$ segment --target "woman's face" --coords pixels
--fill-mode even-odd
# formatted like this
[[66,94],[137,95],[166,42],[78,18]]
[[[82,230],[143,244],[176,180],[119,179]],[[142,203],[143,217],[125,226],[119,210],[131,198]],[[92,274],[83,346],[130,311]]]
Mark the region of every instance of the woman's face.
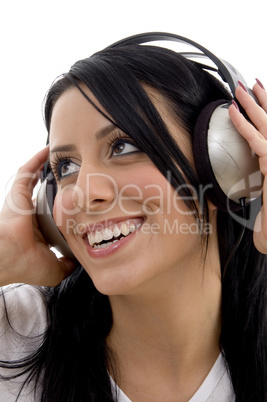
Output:
[[[58,190],[54,205],[54,217],[57,224],[77,258],[88,273],[99,291],[107,295],[128,294],[134,293],[149,286],[161,286],[169,275],[194,275],[194,270],[199,268],[201,256],[200,234],[192,212],[186,208],[184,202],[173,189],[144,152],[140,151],[133,141],[96,110],[81,94],[78,89],[73,87],[62,94],[56,103],[53,111],[50,134],[50,153],[51,163],[57,180]],[[166,110],[157,106],[163,117],[168,122],[168,127],[190,158],[190,151],[182,130],[168,118]],[[101,108],[99,104],[87,88],[82,86],[87,95]]]

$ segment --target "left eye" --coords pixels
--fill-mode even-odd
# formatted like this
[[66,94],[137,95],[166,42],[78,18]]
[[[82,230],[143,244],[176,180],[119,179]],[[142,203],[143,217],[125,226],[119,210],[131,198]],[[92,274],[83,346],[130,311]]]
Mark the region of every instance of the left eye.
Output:
[[122,141],[124,140],[118,140],[120,141],[116,141],[112,148],[112,156],[118,156],[122,155],[137,152],[141,150],[136,146],[128,142]]

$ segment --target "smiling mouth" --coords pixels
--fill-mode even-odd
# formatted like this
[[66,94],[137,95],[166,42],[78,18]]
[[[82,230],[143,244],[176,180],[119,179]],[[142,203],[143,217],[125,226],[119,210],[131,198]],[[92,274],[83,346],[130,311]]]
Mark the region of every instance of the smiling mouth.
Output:
[[144,220],[140,218],[139,219],[135,219],[131,221],[125,221],[113,226],[106,227],[101,230],[97,230],[88,234],[87,237],[89,245],[94,249],[108,248],[112,244],[117,242],[133,233],[140,228]]

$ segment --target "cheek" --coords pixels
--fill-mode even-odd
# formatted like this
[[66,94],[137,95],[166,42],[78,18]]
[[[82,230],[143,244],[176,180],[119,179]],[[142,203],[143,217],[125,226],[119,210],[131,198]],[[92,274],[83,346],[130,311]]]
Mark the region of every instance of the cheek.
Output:
[[146,214],[153,211],[153,213],[161,211],[164,207],[164,199],[167,193],[172,191],[168,182],[160,172],[153,166],[146,165],[146,166],[140,165],[140,167],[135,167],[134,171],[125,172],[120,178],[117,175],[117,181],[119,190],[118,199],[119,208],[126,214]]
[[[134,173],[128,172],[122,179],[118,181],[119,193],[118,198],[118,202],[121,210],[126,213],[142,213],[146,215],[154,215],[158,213],[163,214],[169,214],[176,213],[186,215],[192,215],[181,196],[175,191],[169,182],[159,171],[155,166],[143,166],[138,169],[135,169]],[[197,200],[193,195],[191,199]],[[134,203],[135,204],[134,211],[132,208]],[[138,209],[136,206],[138,203]]]
[[68,190],[66,191],[61,191],[59,190],[56,195],[54,202],[53,209],[53,217],[55,221],[57,226],[64,235],[66,227],[72,223],[73,225],[75,222],[75,218],[74,220],[75,215],[78,211],[77,212],[77,207],[74,202],[74,196],[73,191]]

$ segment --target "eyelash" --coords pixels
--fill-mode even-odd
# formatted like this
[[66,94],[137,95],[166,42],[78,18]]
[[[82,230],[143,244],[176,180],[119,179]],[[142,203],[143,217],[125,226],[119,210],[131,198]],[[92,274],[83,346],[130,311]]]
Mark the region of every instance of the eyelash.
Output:
[[53,161],[50,161],[50,164],[54,175],[57,181],[60,181],[62,178],[60,171],[61,168],[63,163],[69,163],[73,162],[70,158],[65,155],[61,155],[59,152],[58,154],[56,154]]
[[[135,142],[134,140],[133,140],[129,137],[124,134],[119,133],[115,132],[116,133],[111,134],[109,138],[109,140],[107,144],[111,149],[110,157],[112,157],[112,153],[113,154],[116,147],[119,143],[124,143],[129,144],[138,148],[138,151],[134,151],[137,152],[141,152],[141,150]],[[135,152],[129,152],[131,153],[126,153],[128,154],[133,153]]]

